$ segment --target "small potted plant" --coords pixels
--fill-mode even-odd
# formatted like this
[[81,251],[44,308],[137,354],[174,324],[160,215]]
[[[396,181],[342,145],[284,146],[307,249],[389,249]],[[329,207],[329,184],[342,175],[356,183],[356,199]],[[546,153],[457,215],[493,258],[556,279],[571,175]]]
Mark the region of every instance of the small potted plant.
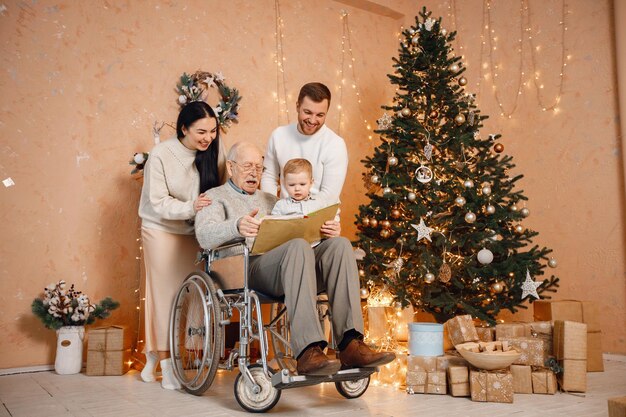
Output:
[[84,331],[84,326],[92,323],[97,319],[103,319],[109,317],[111,311],[119,307],[119,303],[108,297],[104,299],[98,304],[92,304],[88,296],[79,291],[75,290],[73,283],[68,290],[66,281],[62,280],[57,283],[51,283],[44,290],[44,298],[35,298],[31,306],[34,314],[41,319],[45,327],[57,331],[57,348],[55,362],[55,371],[60,374],[74,374],[80,372],[82,364],[82,358]]

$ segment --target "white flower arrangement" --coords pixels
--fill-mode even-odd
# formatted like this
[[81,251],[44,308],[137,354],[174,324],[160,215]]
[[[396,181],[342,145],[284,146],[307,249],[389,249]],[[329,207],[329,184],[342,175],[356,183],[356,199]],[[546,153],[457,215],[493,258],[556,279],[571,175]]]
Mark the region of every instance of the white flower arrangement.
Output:
[[31,306],[33,313],[39,317],[47,328],[54,329],[58,329],[64,326],[80,326],[93,323],[97,318],[105,318],[110,315],[110,311],[119,307],[119,303],[114,301],[108,297],[101,301],[99,305],[91,303],[89,297],[79,291],[75,290],[73,283],[68,290],[66,281],[62,280],[57,283],[51,283],[44,290],[44,297],[35,299]]

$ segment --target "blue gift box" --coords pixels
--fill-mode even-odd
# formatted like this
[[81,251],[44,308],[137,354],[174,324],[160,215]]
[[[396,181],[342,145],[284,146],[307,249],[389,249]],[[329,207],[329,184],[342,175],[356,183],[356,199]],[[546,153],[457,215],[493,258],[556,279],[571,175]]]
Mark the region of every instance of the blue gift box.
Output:
[[421,356],[438,356],[443,355],[443,325],[435,323],[409,323],[409,351],[410,355]]

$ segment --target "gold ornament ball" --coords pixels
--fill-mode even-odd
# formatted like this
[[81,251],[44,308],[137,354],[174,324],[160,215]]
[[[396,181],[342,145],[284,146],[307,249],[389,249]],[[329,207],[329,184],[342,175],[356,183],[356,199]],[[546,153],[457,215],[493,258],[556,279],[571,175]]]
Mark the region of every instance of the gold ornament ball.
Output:
[[465,216],[465,221],[470,224],[475,222],[476,220],[476,215],[472,212],[467,212]]
[[482,194],[487,196],[491,194],[492,190],[490,186],[486,185],[482,187]]
[[496,143],[494,146],[494,151],[497,153],[502,153],[504,150],[504,145],[503,145],[500,143]]
[[386,219],[381,221],[381,226],[384,228],[390,228],[391,224],[392,223],[388,220]]
[[510,206],[510,210],[513,212],[517,212],[518,210],[518,208],[516,204],[513,204]]
[[424,281],[429,284],[435,281],[435,275],[431,273],[427,273],[424,277]]
[[420,37],[416,36],[412,38],[411,41],[413,44],[417,44],[419,40],[419,38]]
[[379,183],[380,179],[378,175],[372,175],[370,181],[371,179],[371,182],[375,184]]
[[364,277],[365,275],[365,270],[361,269],[360,270],[359,268],[358,273],[360,277]]
[[370,225],[370,219],[368,217],[364,217],[362,220],[362,225],[366,227]]
[[387,186],[388,187],[384,187],[383,192],[383,194],[390,194],[392,193],[392,189],[391,188]]
[[449,68],[449,69],[451,72],[456,73],[460,70],[460,68],[458,64],[454,63]]
[[473,188],[474,186],[474,182],[470,179],[464,181],[464,186],[467,188]]
[[502,292],[504,290],[504,286],[501,282],[497,282],[493,284],[492,284],[491,288],[493,292],[498,294]]
[[466,204],[466,199],[464,197],[460,196],[459,196],[455,198],[455,204],[460,207],[461,207]]
[[464,86],[467,85],[467,79],[465,77],[461,77],[458,81],[458,82],[460,86]]
[[520,210],[520,214],[524,217],[528,217],[530,214],[530,212],[528,208],[523,208]]
[[515,232],[519,234],[521,234],[525,231],[524,230],[523,226],[518,224],[518,225],[515,226]]
[[400,210],[396,208],[397,209],[392,209],[391,213],[391,217],[395,219],[400,218],[401,214]]
[[369,290],[366,288],[361,288],[360,291],[360,295],[361,299],[365,299],[369,297]]
[[407,195],[407,199],[412,202],[414,202],[415,201],[417,196],[416,195],[414,192],[409,192]]
[[557,266],[557,260],[554,258],[550,258],[548,262],[548,265],[552,268],[556,268]]
[[496,210],[495,206],[492,205],[488,205],[485,210],[488,214],[494,214]]
[[434,110],[430,112],[429,117],[432,119],[436,119],[439,115],[438,111]]
[[374,218],[372,218],[371,220],[370,218],[370,223],[369,223],[371,227],[376,228],[378,225],[378,220]]
[[382,229],[380,232],[380,236],[383,238],[388,238],[391,234],[390,230],[388,229]]
[[457,124],[460,125],[464,123],[466,119],[464,115],[462,114],[458,114],[454,119]]
[[394,166],[398,164],[398,158],[394,156],[390,156],[388,159],[388,163],[390,166]]
[[401,110],[401,114],[403,117],[407,117],[411,115],[411,113],[410,109],[406,108],[404,108]]

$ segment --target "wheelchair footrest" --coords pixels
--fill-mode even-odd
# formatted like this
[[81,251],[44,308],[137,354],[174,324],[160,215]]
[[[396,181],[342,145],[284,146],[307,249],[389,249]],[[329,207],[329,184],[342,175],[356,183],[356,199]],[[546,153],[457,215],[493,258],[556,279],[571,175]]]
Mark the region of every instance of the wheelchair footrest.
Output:
[[285,389],[306,386],[314,385],[325,382],[352,381],[365,378],[378,371],[378,368],[357,368],[342,370],[333,375],[325,376],[296,375],[290,373],[286,368],[272,376],[272,385],[277,389]]

